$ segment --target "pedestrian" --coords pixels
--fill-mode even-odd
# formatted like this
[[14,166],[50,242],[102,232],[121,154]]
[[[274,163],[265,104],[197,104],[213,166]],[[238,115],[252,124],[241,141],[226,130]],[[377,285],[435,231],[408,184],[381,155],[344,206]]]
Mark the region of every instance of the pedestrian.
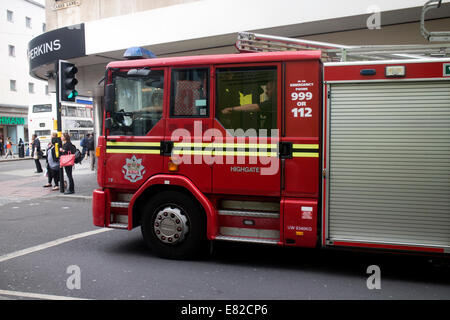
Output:
[[46,162],[46,167],[47,173],[46,175],[48,179],[48,183],[43,186],[44,188],[51,187],[52,187],[52,180],[54,180],[52,174],[49,164],[49,157],[48,152],[51,148],[52,146],[52,142],[49,142],[47,146],[46,153],[47,153]]
[[95,145],[94,134],[89,134],[87,141],[87,144],[88,154],[90,158],[90,167],[93,172],[95,168]]
[[4,145],[3,138],[4,137],[0,136],[0,157],[4,156],[3,155]]
[[40,146],[40,142],[36,134],[33,134],[32,137],[32,141],[31,145],[32,151],[32,157],[33,157],[35,161],[36,169],[35,173],[41,173],[43,172],[40,161],[39,160],[42,155],[41,147]]
[[60,165],[59,160],[56,156],[56,152],[55,145],[58,141],[57,137],[53,137],[47,149],[47,158],[48,180],[48,184],[43,186],[46,187],[50,187],[52,186],[51,182],[53,178],[54,184],[54,188],[53,186],[52,190],[59,190],[59,175]]
[[80,146],[82,147],[82,159],[84,159],[86,155],[87,151],[87,139],[89,136],[89,134],[85,134],[87,135],[84,135],[80,142]]
[[19,150],[19,158],[24,158],[25,154],[24,145],[24,143],[21,137],[19,140],[18,146]]
[[[68,133],[63,133],[62,137],[62,141],[63,145],[62,144],[61,154],[75,154],[76,150],[76,148],[71,142],[71,141],[70,137]],[[74,182],[73,178],[72,173],[73,166],[65,166],[64,168],[67,176],[69,180],[69,188],[68,190],[63,193],[65,194],[73,194],[74,192]]]
[[[59,138],[57,132],[52,132],[51,137],[51,142],[56,148],[56,143],[57,143],[59,148],[63,147],[62,146],[62,141],[60,137]],[[54,139],[54,143],[53,141]]]
[[12,147],[14,144],[12,142],[11,137],[9,137],[7,138],[6,149],[6,154],[5,159],[9,156],[7,155],[11,155],[12,158],[14,158]]

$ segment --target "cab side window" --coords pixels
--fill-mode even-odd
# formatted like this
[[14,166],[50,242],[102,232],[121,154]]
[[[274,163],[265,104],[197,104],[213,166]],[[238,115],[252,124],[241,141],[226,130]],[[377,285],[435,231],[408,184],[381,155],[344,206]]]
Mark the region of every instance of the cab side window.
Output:
[[236,132],[240,129],[244,130],[253,129],[258,133],[260,129],[267,129],[269,133],[271,129],[277,129],[277,72],[276,67],[257,67],[255,68],[228,68],[218,69],[216,76],[217,81],[216,96],[216,117],[223,126],[231,132]]
[[170,117],[209,117],[209,70],[206,68],[200,68],[198,69],[176,69],[172,70],[171,83],[171,96]]

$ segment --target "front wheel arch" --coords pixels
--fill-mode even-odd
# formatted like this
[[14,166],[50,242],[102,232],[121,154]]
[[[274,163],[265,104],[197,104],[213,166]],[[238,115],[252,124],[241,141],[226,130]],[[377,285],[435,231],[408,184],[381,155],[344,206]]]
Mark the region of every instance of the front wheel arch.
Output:
[[144,208],[148,201],[153,197],[161,193],[166,191],[170,191],[182,193],[190,197],[194,201],[196,202],[199,207],[202,211],[207,220],[207,216],[205,210],[198,200],[193,196],[191,192],[185,188],[181,186],[174,185],[170,186],[166,185],[153,185],[146,189],[139,197],[134,203],[132,209],[132,228],[141,226],[142,215],[144,210]]
[[188,195],[182,192],[173,190],[164,190],[154,195],[142,206],[141,223],[141,229],[144,240],[149,247],[158,255],[165,258],[176,259],[186,259],[195,258],[205,252],[207,242],[206,235],[206,217],[200,205]]

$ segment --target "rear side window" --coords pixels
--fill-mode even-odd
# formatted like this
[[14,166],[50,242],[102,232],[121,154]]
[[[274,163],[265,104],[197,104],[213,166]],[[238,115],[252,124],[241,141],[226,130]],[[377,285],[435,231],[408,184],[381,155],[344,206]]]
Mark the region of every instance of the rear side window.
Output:
[[171,100],[170,117],[209,117],[209,75],[209,69],[205,68],[197,68],[195,69],[175,69],[172,71],[171,84]]
[[228,68],[218,69],[216,76],[217,81],[216,96],[216,109],[215,113],[218,120],[230,132],[245,131],[249,129],[253,129],[257,132],[262,129],[270,130],[277,129],[277,71],[276,67],[257,67],[255,68]]

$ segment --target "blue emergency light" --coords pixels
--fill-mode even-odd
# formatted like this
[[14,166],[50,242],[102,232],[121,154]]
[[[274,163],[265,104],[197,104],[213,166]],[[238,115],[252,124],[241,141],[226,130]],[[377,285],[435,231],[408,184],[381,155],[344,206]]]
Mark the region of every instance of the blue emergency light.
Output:
[[123,57],[130,60],[138,59],[151,58],[156,58],[156,55],[152,52],[144,48],[140,47],[131,47],[127,49],[124,54]]

